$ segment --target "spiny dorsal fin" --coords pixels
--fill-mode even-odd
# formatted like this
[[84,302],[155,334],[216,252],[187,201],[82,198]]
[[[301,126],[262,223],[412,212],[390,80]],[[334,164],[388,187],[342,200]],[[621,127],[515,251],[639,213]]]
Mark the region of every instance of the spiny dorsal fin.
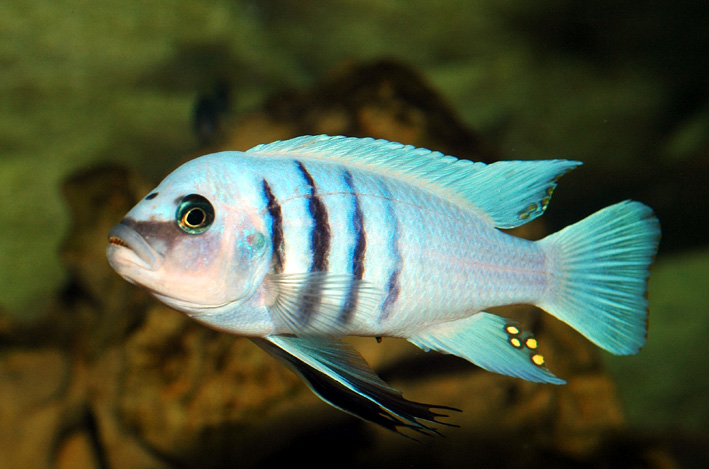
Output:
[[488,164],[463,160],[434,151],[379,139],[321,135],[317,136],[303,136],[288,140],[258,145],[246,153],[268,156],[287,156],[299,158],[335,161],[398,178],[425,188],[473,209],[489,219],[497,228],[512,228],[527,223],[543,213],[550,199],[558,178],[582,163],[568,160],[504,161]]

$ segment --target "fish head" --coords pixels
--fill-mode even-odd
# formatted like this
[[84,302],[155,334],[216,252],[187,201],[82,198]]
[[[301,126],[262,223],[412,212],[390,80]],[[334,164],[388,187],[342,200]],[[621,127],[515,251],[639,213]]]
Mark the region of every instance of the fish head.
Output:
[[254,295],[269,269],[270,243],[263,229],[262,218],[247,200],[240,199],[238,181],[234,181],[234,171],[224,167],[224,162],[211,155],[189,162],[177,169],[130,211],[121,222],[111,229],[108,236],[107,256],[110,264],[120,275],[130,282],[142,286],[167,305],[192,316],[202,314],[216,314],[222,311],[233,311]]

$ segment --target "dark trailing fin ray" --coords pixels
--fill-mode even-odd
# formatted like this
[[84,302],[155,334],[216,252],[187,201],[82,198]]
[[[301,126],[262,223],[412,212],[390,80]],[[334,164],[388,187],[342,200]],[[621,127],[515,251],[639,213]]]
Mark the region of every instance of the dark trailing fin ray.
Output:
[[408,429],[430,436],[441,435],[436,429],[422,422],[451,426],[455,425],[437,421],[437,417],[446,417],[432,409],[460,411],[450,407],[432,405],[410,401],[404,398],[401,392],[390,386],[374,373],[364,359],[353,347],[333,338],[304,338],[292,336],[273,336],[265,338],[251,338],[255,343],[284,364],[304,380],[315,394],[329,404],[364,420],[378,425],[407,437],[399,428]]

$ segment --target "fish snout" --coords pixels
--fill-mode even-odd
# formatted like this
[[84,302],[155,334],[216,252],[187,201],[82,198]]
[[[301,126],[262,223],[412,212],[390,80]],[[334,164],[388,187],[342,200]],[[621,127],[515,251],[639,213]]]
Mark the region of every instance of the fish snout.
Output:
[[108,234],[108,241],[107,254],[109,261],[114,268],[120,263],[127,262],[137,265],[147,270],[156,270],[162,262],[162,257],[139,232],[125,223],[121,222],[113,227]]

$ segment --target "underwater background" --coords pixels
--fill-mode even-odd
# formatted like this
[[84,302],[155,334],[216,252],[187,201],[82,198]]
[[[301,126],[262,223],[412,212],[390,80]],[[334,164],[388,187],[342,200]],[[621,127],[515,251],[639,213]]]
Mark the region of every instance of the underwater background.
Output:
[[[462,429],[446,429],[447,446],[420,448],[397,442],[389,460],[412,466],[438,463],[456,466],[475,449],[479,463],[507,465],[517,450],[530,466],[695,467],[709,466],[709,340],[709,188],[709,17],[705,2],[616,1],[350,1],[216,0],[211,2],[114,0],[37,2],[9,0],[0,4],[0,294],[0,457],[2,467],[224,467],[272,463],[268,456],[238,459],[239,451],[205,462],[201,455],[241,445],[271,454],[263,439],[276,438],[274,455],[306,460],[310,449],[334,457],[357,453],[352,446],[385,455],[390,437],[350,427],[349,416],[335,417],[301,391],[302,385],[251,348],[183,323],[180,314],[159,307],[108,269],[103,250],[107,229],[168,172],[189,158],[221,149],[243,150],[253,145],[309,132],[390,138],[473,159],[579,159],[585,166],[564,177],[535,236],[555,230],[613,202],[633,197],[654,207],[663,226],[663,238],[650,283],[650,329],[647,347],[636,357],[616,357],[579,347],[564,364],[563,346],[557,359],[572,373],[604,380],[600,387],[619,404],[584,406],[589,442],[554,442],[565,432],[556,408],[527,384],[512,388],[518,401],[536,395],[534,405],[484,417],[510,421],[487,432],[484,420],[473,424],[453,416]],[[148,382],[150,376],[116,365],[122,389],[106,389],[99,385],[116,359],[175,377],[205,369],[225,373],[199,401],[186,397],[208,388],[204,381],[190,381],[191,391],[175,391],[181,381]],[[418,400],[447,403],[406,379],[405,366],[382,354],[428,360],[396,343],[390,353],[376,349],[366,358],[405,383],[397,387]],[[443,371],[430,373],[431,392],[451,392],[463,373],[481,375],[473,366],[423,361]],[[267,400],[225,417],[203,402],[254,394]],[[509,381],[505,379],[465,388],[474,408],[485,407],[486,391]],[[327,430],[281,426],[286,421],[307,422],[311,408],[326,414]],[[248,361],[258,379],[250,391],[228,383]],[[176,395],[191,408],[153,405]],[[130,390],[136,401],[104,405]],[[344,467],[369,460],[361,455],[337,463]],[[559,344],[584,340],[561,331]],[[590,391],[584,402],[606,399]],[[251,429],[252,419],[271,422]],[[543,436],[525,440],[526,430]],[[305,402],[307,412],[288,402]],[[477,424],[471,437],[462,431]]]

